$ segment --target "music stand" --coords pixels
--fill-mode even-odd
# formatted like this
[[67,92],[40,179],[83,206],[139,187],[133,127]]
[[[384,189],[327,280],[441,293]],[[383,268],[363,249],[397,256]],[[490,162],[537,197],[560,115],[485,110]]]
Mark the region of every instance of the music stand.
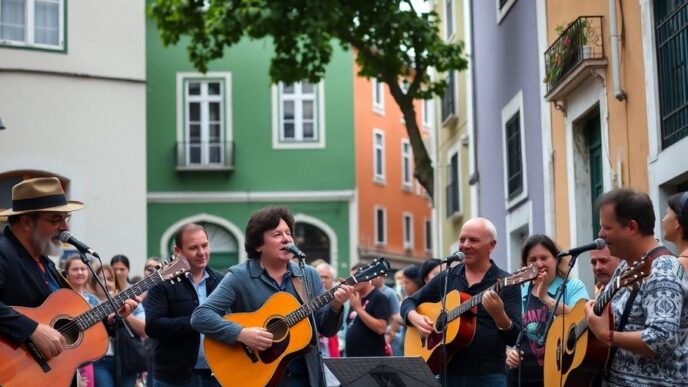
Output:
[[335,376],[343,387],[369,387],[373,386],[388,387],[414,387],[419,386],[435,387],[439,385],[437,380],[421,357],[353,357],[351,358],[327,358],[323,360],[328,368]]

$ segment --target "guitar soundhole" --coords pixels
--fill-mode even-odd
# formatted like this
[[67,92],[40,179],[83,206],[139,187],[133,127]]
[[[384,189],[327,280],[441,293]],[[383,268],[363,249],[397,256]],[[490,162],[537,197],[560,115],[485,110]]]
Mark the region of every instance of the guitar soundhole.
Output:
[[278,342],[284,340],[287,335],[289,331],[288,325],[284,319],[280,317],[271,317],[267,322],[266,327],[269,332],[273,334],[273,341]]
[[54,329],[58,330],[62,334],[65,339],[67,346],[71,346],[78,342],[80,337],[80,332],[77,325],[73,321],[73,319],[61,318],[55,320],[53,325]]
[[566,346],[567,352],[571,352],[575,349],[577,340],[576,341],[575,331],[574,329],[570,329],[568,333],[568,336],[566,342]]
[[435,330],[438,332],[442,332],[445,330],[446,324],[446,315],[445,313],[441,313],[438,317],[435,324]]

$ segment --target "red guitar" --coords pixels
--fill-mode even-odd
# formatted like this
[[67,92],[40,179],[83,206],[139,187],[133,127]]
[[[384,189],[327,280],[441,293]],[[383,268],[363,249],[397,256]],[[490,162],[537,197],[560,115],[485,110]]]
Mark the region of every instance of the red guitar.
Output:
[[[108,346],[108,335],[104,325],[100,322],[114,311],[108,301],[92,309],[80,294],[68,289],[61,289],[52,293],[41,306],[36,308],[14,307],[16,311],[40,323],[49,325],[64,335],[66,343],[66,349],[58,356],[46,361],[42,355],[32,344],[17,346],[0,336],[0,386],[6,387],[45,386],[69,386],[77,368],[82,364],[99,359],[106,353]],[[125,301],[143,293],[162,281],[171,280],[189,271],[189,265],[184,257],[180,257],[113,298],[116,308],[121,307]]]

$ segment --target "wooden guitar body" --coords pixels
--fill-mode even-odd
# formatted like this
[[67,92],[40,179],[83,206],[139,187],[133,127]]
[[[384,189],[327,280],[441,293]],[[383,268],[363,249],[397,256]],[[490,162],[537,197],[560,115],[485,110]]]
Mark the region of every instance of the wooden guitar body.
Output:
[[[103,323],[97,323],[82,332],[76,327],[65,331],[66,348],[61,354],[47,362],[50,370],[45,372],[23,345],[18,347],[0,337],[0,383],[3,387],[48,386],[69,386],[77,368],[82,364],[99,359],[106,353],[108,346],[108,335]],[[15,310],[40,323],[49,325],[56,329],[67,326],[77,316],[89,310],[89,306],[82,296],[72,290],[60,289],[51,294],[49,298],[40,306],[36,308],[14,307]]]
[[270,330],[273,334],[273,346],[261,352],[252,351],[240,343],[229,345],[206,336],[204,340],[204,348],[206,359],[216,378],[224,386],[238,385],[245,386],[270,386],[279,383],[283,373],[290,360],[308,351],[312,336],[312,330],[310,322],[307,318],[302,319],[292,326],[285,322],[285,317],[300,307],[300,302],[290,294],[285,292],[279,292],[271,296],[260,309],[249,313],[234,313],[224,316],[226,320],[234,322],[244,327],[263,327]]
[[[416,328],[411,326],[407,329],[404,341],[404,356],[419,356],[425,360],[433,373],[438,374],[442,368],[442,347],[443,331],[438,331],[435,323],[435,329],[428,337],[423,338]],[[473,339],[476,327],[475,307],[472,313],[466,314],[449,322],[446,328],[446,361],[448,362],[452,355],[456,352],[467,347]],[[437,322],[442,311],[441,302],[431,303],[421,303],[416,309],[418,313],[428,316],[433,322]],[[446,295],[446,310],[452,310],[472,297],[468,294],[453,290]]]

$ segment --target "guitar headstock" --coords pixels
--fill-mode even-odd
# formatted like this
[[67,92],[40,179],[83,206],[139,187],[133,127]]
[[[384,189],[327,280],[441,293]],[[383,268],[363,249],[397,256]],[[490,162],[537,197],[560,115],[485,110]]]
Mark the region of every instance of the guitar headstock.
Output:
[[190,270],[189,264],[187,260],[184,256],[180,255],[175,258],[174,256],[170,257],[170,261],[163,261],[162,266],[158,267],[156,273],[151,275],[159,275],[164,282],[168,280],[174,283],[174,279],[188,274]]
[[526,282],[534,280],[538,275],[539,271],[537,266],[534,262],[528,266],[519,269],[511,275],[500,280],[503,286],[508,286],[517,285]]
[[351,278],[355,278],[355,282],[361,282],[368,281],[374,278],[387,274],[391,269],[389,262],[383,257],[378,257],[366,266],[360,268],[360,270]]
[[638,284],[642,280],[650,274],[644,271],[646,262],[643,260],[639,260],[632,265],[625,268],[614,280],[616,284],[617,288],[634,286]]

